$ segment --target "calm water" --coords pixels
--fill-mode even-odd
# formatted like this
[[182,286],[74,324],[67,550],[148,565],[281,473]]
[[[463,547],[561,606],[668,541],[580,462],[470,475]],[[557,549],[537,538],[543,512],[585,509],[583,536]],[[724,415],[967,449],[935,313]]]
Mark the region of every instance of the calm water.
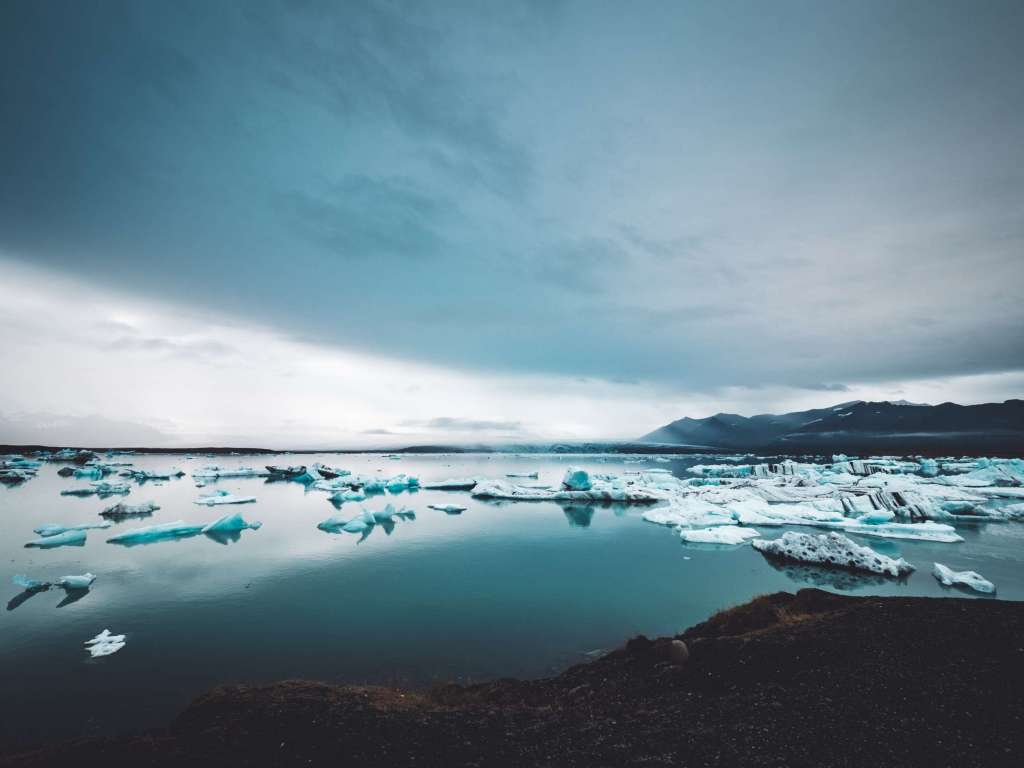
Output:
[[[130,496],[107,499],[60,497],[59,490],[87,483],[57,476],[58,465],[45,465],[37,478],[13,489],[0,489],[0,582],[12,600],[21,591],[10,582],[17,572],[44,580],[91,571],[98,579],[83,599],[61,606],[63,590],[41,593],[0,612],[0,745],[121,731],[165,723],[192,698],[217,683],[297,678],[410,685],[551,674],[641,632],[653,636],[677,632],[718,610],[762,593],[814,584],[853,593],[950,596],[929,573],[933,560],[978,571],[997,584],[1000,599],[1024,599],[1024,523],[957,526],[967,540],[961,544],[867,541],[884,554],[904,556],[919,568],[905,583],[772,566],[749,546],[727,549],[683,545],[670,529],[643,522],[637,509],[476,501],[466,493],[423,491],[371,498],[364,506],[379,510],[387,500],[416,510],[416,520],[398,523],[389,536],[378,525],[369,537],[321,532],[315,525],[335,512],[324,493],[260,479],[224,480],[210,487],[258,497],[255,504],[210,509],[191,503],[200,495],[191,478],[133,487]],[[358,473],[413,474],[425,481],[451,477],[540,471],[540,482],[557,482],[570,462],[600,472],[624,472],[645,466],[589,457],[478,455],[405,457],[396,461],[373,455],[184,459],[180,457],[123,457],[139,468],[254,466],[320,461]],[[105,542],[115,531],[179,519],[201,523],[236,510],[265,524],[226,546],[204,536],[127,548]],[[96,513],[121,499],[134,505],[150,499],[163,507],[147,520],[122,522],[105,531],[89,531],[86,546],[41,550],[22,548],[40,523],[74,524],[101,520]],[[104,628],[128,635],[127,648],[108,658],[90,659],[81,644]],[[467,506],[460,516],[429,509],[428,503]],[[694,458],[656,465],[682,475]]]

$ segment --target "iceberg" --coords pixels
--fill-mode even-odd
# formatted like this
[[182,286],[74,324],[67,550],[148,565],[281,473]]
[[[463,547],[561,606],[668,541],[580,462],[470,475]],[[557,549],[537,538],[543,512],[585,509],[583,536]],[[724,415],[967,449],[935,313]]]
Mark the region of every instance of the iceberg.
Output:
[[965,571],[957,572],[940,563],[935,562],[933,569],[933,576],[945,586],[960,585],[981,593],[992,594],[996,591],[995,585],[974,571]]
[[131,505],[119,503],[106,508],[98,514],[103,517],[118,521],[122,521],[131,518],[140,518],[150,516],[155,511],[161,509],[158,505],[151,501],[136,505]]
[[376,525],[381,525],[389,534],[394,525],[394,519],[409,520],[415,519],[415,513],[411,510],[405,509],[397,510],[389,503],[382,511],[372,512],[364,508],[359,515],[351,518],[345,518],[339,515],[332,516],[318,524],[319,529],[332,533],[344,532],[349,533],[362,533],[364,540]]
[[773,540],[756,539],[751,542],[753,547],[765,555],[787,560],[817,564],[829,567],[863,570],[897,578],[912,572],[915,568],[902,558],[895,559],[879,554],[869,547],[858,545],[845,536],[835,533],[817,535],[788,532],[781,537]]
[[460,514],[468,508],[450,504],[445,505],[428,505],[428,508],[444,512],[451,515]]
[[636,485],[602,481],[595,481],[590,490],[584,491],[560,490],[513,485],[500,480],[486,480],[478,483],[472,492],[474,498],[517,501],[530,501],[613,502],[635,504],[653,504],[663,499],[660,494]]
[[187,523],[181,520],[172,522],[138,528],[123,532],[107,539],[107,543],[114,543],[126,545],[144,544],[163,540],[187,537],[196,535],[202,532],[204,525]]
[[46,538],[56,536],[67,532],[82,531],[93,529],[103,529],[111,527],[112,523],[108,521],[93,523],[87,523],[74,526],[63,526],[56,524],[46,524],[33,529],[35,533],[42,537]]
[[735,526],[718,526],[709,528],[697,529],[680,529],[680,536],[684,542],[695,543],[732,545],[739,545],[749,539],[759,536],[759,532],[754,529]]
[[108,656],[113,654],[125,647],[126,635],[113,635],[108,629],[104,629],[101,633],[84,643],[93,658]]
[[587,491],[591,490],[591,483],[589,473],[585,470],[579,468],[571,467],[567,469],[562,481],[562,489],[572,491]]
[[507,473],[506,477],[510,478],[529,479],[538,479],[540,473],[536,472],[530,473]]
[[235,496],[224,490],[220,490],[213,493],[204,495],[194,501],[195,504],[209,506],[231,504],[254,503],[257,499],[252,496]]
[[644,511],[642,518],[649,522],[663,525],[687,527],[731,526],[737,523],[731,514],[721,507],[694,496],[671,499],[668,506],[660,506]]
[[84,546],[86,539],[86,532],[83,530],[70,530],[64,532],[34,540],[25,544],[25,548],[35,548],[46,549],[64,546]]

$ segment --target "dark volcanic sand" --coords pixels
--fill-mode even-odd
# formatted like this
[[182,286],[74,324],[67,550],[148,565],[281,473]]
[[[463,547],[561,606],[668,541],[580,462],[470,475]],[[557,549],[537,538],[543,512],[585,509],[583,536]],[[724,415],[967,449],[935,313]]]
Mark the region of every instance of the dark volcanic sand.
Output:
[[1024,603],[986,600],[910,598],[852,598],[806,588],[795,595],[776,593],[723,613],[683,633],[691,658],[681,666],[669,660],[671,638],[631,640],[624,649],[549,679],[534,681],[501,680],[471,687],[449,686],[424,692],[292,682],[259,687],[223,686],[197,699],[167,729],[135,737],[83,741],[0,758],[1,765],[22,766],[272,766],[510,766],[514,765],[943,766],[1024,765]]

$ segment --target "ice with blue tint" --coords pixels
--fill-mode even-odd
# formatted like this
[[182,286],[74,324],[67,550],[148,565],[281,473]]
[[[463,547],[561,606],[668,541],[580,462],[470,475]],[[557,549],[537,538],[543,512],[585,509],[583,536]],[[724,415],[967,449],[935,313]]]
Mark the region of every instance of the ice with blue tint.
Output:
[[933,575],[943,586],[962,586],[981,593],[994,594],[996,589],[993,583],[974,571],[954,571],[941,563],[935,562],[933,568]]
[[366,493],[362,490],[347,489],[338,491],[329,496],[329,500],[337,504],[341,504],[345,502],[362,501],[366,499]]
[[419,484],[418,478],[400,474],[387,480],[385,484],[386,490],[393,493],[399,492],[405,490],[418,488]]
[[586,470],[575,467],[571,467],[567,469],[562,481],[562,488],[566,490],[577,491],[587,491],[591,490],[591,482],[589,474]]
[[211,494],[207,494],[194,501],[195,504],[209,506],[235,504],[255,503],[256,498],[252,496],[236,496],[224,490],[220,490]]
[[128,545],[142,544],[197,535],[203,531],[204,524],[187,523],[181,520],[133,529],[124,532],[107,539],[108,543]]
[[86,541],[86,532],[83,530],[73,530],[50,536],[44,537],[24,544],[26,548],[31,548],[48,549],[63,546],[83,546]]
[[264,477],[271,475],[268,470],[258,470],[250,467],[224,468],[217,466],[208,466],[192,472],[192,477],[198,480],[208,481],[229,478]]
[[201,529],[201,533],[222,533],[235,532],[245,530],[258,530],[263,524],[255,520],[251,522],[245,520],[240,513],[232,513],[224,516],[208,524]]
[[94,523],[87,523],[71,526],[64,526],[57,524],[44,524],[33,529],[35,533],[44,538],[53,537],[67,532],[84,531],[94,529],[105,529],[111,527],[112,523],[108,521],[102,521]]

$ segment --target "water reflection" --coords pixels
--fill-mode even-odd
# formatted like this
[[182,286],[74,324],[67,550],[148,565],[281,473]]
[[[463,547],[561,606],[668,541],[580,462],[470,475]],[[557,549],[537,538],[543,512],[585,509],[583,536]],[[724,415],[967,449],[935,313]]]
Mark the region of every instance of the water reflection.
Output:
[[906,583],[907,577],[895,579],[868,572],[860,572],[808,564],[789,563],[768,558],[764,561],[775,570],[784,574],[793,581],[818,587],[827,587],[843,591],[850,591],[866,587],[879,586],[891,583]]

